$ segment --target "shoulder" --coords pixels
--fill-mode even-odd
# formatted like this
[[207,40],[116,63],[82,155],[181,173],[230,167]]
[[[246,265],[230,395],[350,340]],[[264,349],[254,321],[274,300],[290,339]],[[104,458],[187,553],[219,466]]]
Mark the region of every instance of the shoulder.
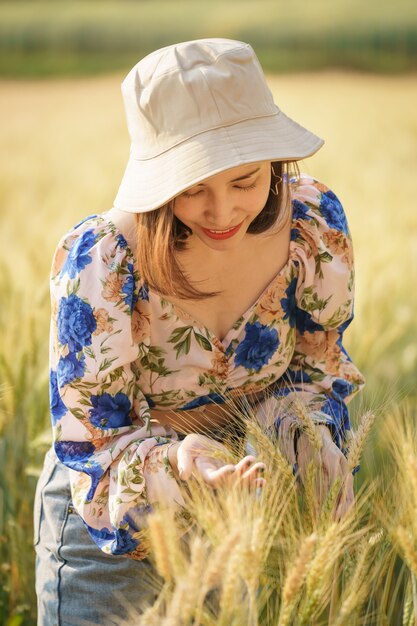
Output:
[[103,214],[89,216],[70,230],[60,239],[53,258],[50,279],[52,299],[58,300],[71,294],[96,307],[104,303],[131,315],[138,296],[139,284],[139,274],[134,256],[121,232],[104,212]]
[[322,230],[331,229],[336,230],[346,235],[349,235],[349,228],[345,212],[342,204],[335,192],[326,185],[312,177],[306,174],[301,174],[299,179],[292,182],[291,187],[291,194],[293,210],[293,220],[299,220],[299,222],[311,222]]
[[112,221],[108,219],[107,214],[102,214],[89,216],[80,222],[63,235],[59,241],[54,254],[51,270],[51,278],[66,277],[73,280],[90,265],[94,267],[97,263],[110,265],[126,259],[133,264],[134,258],[125,238]]

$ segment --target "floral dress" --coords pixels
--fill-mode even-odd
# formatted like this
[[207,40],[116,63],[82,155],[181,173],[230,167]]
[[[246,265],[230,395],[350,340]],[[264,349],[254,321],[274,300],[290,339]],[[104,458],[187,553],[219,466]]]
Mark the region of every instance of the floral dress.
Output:
[[58,457],[69,469],[74,506],[95,542],[105,552],[140,559],[147,555],[146,541],[138,539],[138,531],[146,527],[146,517],[161,488],[181,507],[183,500],[172,472],[163,467],[161,444],[178,439],[176,431],[151,422],[149,408],[184,411],[267,389],[278,401],[302,398],[315,421],[328,424],[337,445],[346,452],[351,427],[346,404],[365,382],[342,345],[343,333],[353,318],[354,277],[352,243],[343,207],[333,192],[312,178],[304,175],[292,187],[292,225],[289,260],[221,341],[203,324],[151,290],[143,282],[133,253],[122,234],[104,213],[86,218],[61,239],[54,257],[51,273],[50,397],[55,450]]

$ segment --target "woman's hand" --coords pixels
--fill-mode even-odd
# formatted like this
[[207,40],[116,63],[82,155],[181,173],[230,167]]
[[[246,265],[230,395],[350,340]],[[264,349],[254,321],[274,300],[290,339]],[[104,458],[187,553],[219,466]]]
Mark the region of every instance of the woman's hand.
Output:
[[324,424],[318,424],[317,428],[321,436],[322,445],[320,452],[311,444],[306,434],[302,432],[298,438],[297,451],[297,457],[299,470],[301,478],[304,482],[309,464],[312,460],[317,464],[319,471],[319,480],[317,486],[317,504],[320,509],[335,480],[340,479],[341,485],[337,500],[337,504],[335,512],[335,518],[340,519],[354,503],[353,477],[348,465],[347,459],[333,441],[330,431]]
[[260,476],[266,469],[265,464],[256,461],[254,456],[246,456],[236,464],[226,463],[220,458],[230,454],[224,445],[203,435],[197,434],[190,434],[185,437],[183,441],[175,444],[169,449],[169,459],[173,469],[178,471],[179,479],[188,480],[193,473],[198,475],[207,483],[216,488],[222,485],[238,484],[250,487],[262,487],[266,481]]

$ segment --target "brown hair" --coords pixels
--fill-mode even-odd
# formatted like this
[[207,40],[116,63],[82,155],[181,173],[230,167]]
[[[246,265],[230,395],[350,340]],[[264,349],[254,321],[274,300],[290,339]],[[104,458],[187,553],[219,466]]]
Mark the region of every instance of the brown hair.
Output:
[[[182,271],[174,252],[186,249],[186,240],[192,231],[174,215],[173,208],[174,201],[172,200],[156,210],[137,214],[137,248],[136,252],[141,278],[153,290],[164,296],[171,296],[199,300],[217,295],[222,292],[202,292],[192,286]],[[294,162],[284,162],[278,161],[272,163],[271,187],[277,188],[278,196],[270,191],[266,204],[262,210],[249,226],[247,232],[251,234],[259,234],[266,231],[274,225],[278,230],[287,220],[291,207],[290,186],[294,182],[289,180],[294,174],[298,181],[299,175],[298,163]]]

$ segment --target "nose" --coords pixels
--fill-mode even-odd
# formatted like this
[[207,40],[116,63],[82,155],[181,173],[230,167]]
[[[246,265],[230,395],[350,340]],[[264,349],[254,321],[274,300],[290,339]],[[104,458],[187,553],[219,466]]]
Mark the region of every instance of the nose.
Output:
[[220,230],[226,229],[236,225],[236,208],[232,199],[225,194],[213,193],[208,195],[205,211],[205,219],[207,227]]

